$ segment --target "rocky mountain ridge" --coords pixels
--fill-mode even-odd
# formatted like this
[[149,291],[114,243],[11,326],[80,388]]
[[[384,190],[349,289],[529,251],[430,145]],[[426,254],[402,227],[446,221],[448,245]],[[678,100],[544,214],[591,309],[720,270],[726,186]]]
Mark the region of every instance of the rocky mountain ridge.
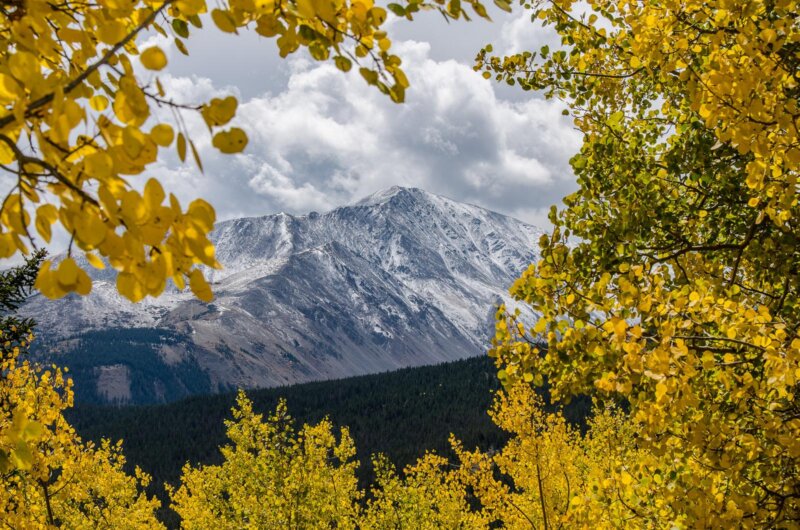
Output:
[[197,392],[212,392],[235,387],[264,387],[378,372],[469,357],[483,353],[488,345],[496,305],[510,302],[506,289],[535,257],[533,249],[540,230],[515,219],[413,188],[394,187],[324,214],[290,215],[285,213],[220,222],[211,236],[224,269],[210,274],[216,299],[208,305],[173,289],[156,299],[133,305],[115,294],[113,271],[96,271],[90,297],[71,296],[55,303],[34,296],[23,310],[39,320],[39,355],[71,365],[81,399],[92,401],[137,402],[163,401]]

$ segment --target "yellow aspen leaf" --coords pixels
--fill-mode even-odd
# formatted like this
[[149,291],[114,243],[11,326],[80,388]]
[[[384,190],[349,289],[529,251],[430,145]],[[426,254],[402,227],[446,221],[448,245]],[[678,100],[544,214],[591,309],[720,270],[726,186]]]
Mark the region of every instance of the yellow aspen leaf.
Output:
[[377,84],[379,78],[378,73],[373,70],[363,67],[359,69],[359,72],[368,84],[373,85]]
[[352,67],[352,62],[347,58],[343,56],[337,56],[333,59],[335,64],[338,69],[344,72],[349,72]]
[[149,133],[154,142],[161,147],[167,147],[172,144],[174,137],[174,129],[168,124],[162,123],[154,126]]
[[23,209],[20,197],[17,193],[9,196],[4,204],[1,217],[4,224],[18,233],[23,233],[30,222],[29,216],[26,210]]
[[95,95],[90,98],[90,104],[91,108],[99,112],[103,111],[108,107],[109,103],[108,99],[105,95],[99,94],[101,95]]
[[193,141],[189,140],[189,146],[193,156],[193,158],[201,173],[204,173],[202,162],[199,154],[195,146]]
[[179,133],[177,139],[177,151],[179,158],[182,162],[186,160],[186,150],[187,146],[186,143],[186,139],[183,133]]
[[133,0],[101,0],[100,4],[113,10],[128,10],[132,9],[135,5]]
[[766,28],[761,31],[759,36],[763,40],[768,43],[774,42],[777,36],[777,32],[774,29],[770,28]]
[[279,34],[283,28],[280,22],[275,17],[270,14],[266,14],[258,18],[256,28],[257,33],[262,36],[270,38]]
[[136,126],[140,125],[146,117],[142,117],[137,111],[136,105],[130,97],[120,90],[116,95],[112,106],[116,115],[123,123]]
[[313,0],[297,0],[297,9],[300,16],[307,19],[312,19],[315,14],[315,8]]
[[8,165],[9,164],[16,160],[16,153],[4,142],[0,142],[0,164]]
[[667,385],[662,381],[657,383],[655,390],[656,401],[661,402],[666,394],[668,390]]
[[403,103],[405,99],[405,89],[399,85],[395,85],[389,89],[389,94],[392,101],[396,103]]
[[150,70],[162,70],[167,64],[167,59],[166,55],[160,47],[154,46],[148,48],[141,53],[140,60],[144,67]]
[[176,6],[182,14],[190,17],[194,15],[200,14],[204,12],[206,7],[205,2],[201,0],[179,0],[176,2]]
[[101,244],[107,235],[108,229],[104,221],[97,214],[88,213],[77,216],[74,222],[74,226],[76,234],[87,247],[92,248]]
[[40,440],[45,432],[44,426],[38,421],[32,420],[28,418],[24,418],[24,424],[21,429],[19,429],[20,438],[25,441],[32,442]]
[[141,224],[145,222],[148,216],[148,212],[146,204],[137,191],[129,190],[123,195],[120,207],[122,215],[127,219],[128,223],[135,225]]
[[201,108],[201,114],[209,127],[219,126],[227,124],[235,115],[238,103],[235,97],[229,96],[225,98],[214,98],[207,104]]
[[230,154],[242,152],[245,148],[248,142],[246,133],[240,128],[234,127],[227,131],[222,131],[215,134],[212,141],[213,146],[220,150],[223,153]]
[[622,338],[625,336],[628,325],[625,319],[617,318],[613,322],[613,330],[616,336]]
[[189,55],[188,48],[187,48],[185,43],[180,39],[176,38],[174,41],[176,47],[183,55],[187,56]]
[[42,236],[46,242],[50,242],[51,236],[51,225],[57,221],[58,217],[58,211],[56,207],[50,204],[45,204],[37,208],[36,221],[36,226],[37,230]]
[[210,287],[204,277],[201,271],[197,269],[193,269],[189,276],[191,290],[199,299],[207,303],[213,301],[213,294]]
[[141,154],[147,140],[144,133],[136,127],[132,126],[123,128],[121,137],[122,141],[122,147],[129,158],[133,160],[137,159]]
[[166,196],[162,187],[159,181],[153,178],[149,178],[145,186],[144,193],[144,199],[147,209],[151,211],[155,211],[157,207],[161,205]]
[[77,281],[75,287],[74,291],[81,296],[85,296],[89,295],[92,289],[92,283],[90,278],[86,272],[82,269],[78,269]]
[[17,443],[10,452],[10,456],[14,468],[24,471],[30,470],[33,465],[33,454],[29,444],[23,442],[21,443]]
[[133,274],[126,272],[120,272],[117,276],[116,285],[117,283],[117,289],[121,294],[134,303],[141,301],[145,295],[143,287],[137,278]]
[[237,33],[236,25],[232,17],[228,11],[218,9],[214,9],[211,13],[212,19],[216,26],[222,31],[228,33]]
[[702,367],[706,370],[710,370],[714,368],[716,363],[713,352],[705,351],[702,356]]
[[21,90],[18,83],[10,76],[5,74],[0,73],[0,104],[7,104],[17,99],[21,93]]
[[501,9],[502,10],[510,13],[511,11],[511,5],[509,1],[507,0],[494,0],[495,5]]
[[216,215],[213,207],[209,203],[202,199],[196,199],[190,203],[187,212],[188,215],[201,223],[203,230],[208,231],[212,230],[216,219]]
[[95,268],[99,270],[105,269],[105,265],[101,259],[95,254],[88,251],[85,255],[87,262]]
[[43,263],[37,275],[34,287],[45,296],[51,299],[55,299],[63,297],[67,292],[59,286],[55,271],[51,270],[52,262],[48,260]]
[[40,75],[40,67],[38,59],[31,53],[24,51],[18,51],[15,53],[11,54],[8,60],[8,67],[12,76],[23,83],[27,83],[38,78],[37,76]]
[[78,273],[79,269],[73,258],[69,257],[61,261],[57,270],[57,279],[60,285],[66,290],[70,289],[76,285],[78,280]]
[[88,155],[84,159],[84,171],[89,175],[99,180],[104,180],[111,176],[113,172],[113,160],[108,154],[102,151],[97,151]]
[[127,34],[127,25],[122,21],[113,19],[100,22],[98,25],[96,33],[100,41],[106,44],[114,45],[121,41]]
[[723,362],[726,364],[730,364],[734,362],[735,361],[735,357],[734,355],[730,353],[726,353],[723,357]]

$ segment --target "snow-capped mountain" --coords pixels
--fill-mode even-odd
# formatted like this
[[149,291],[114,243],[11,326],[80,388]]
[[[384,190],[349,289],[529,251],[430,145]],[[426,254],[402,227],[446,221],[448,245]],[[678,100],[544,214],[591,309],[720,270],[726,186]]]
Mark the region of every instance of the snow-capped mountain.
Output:
[[223,270],[211,273],[216,299],[208,305],[176,290],[134,306],[118,296],[114,291],[113,271],[96,271],[92,293],[87,297],[71,296],[55,303],[35,296],[24,309],[39,320],[39,354],[71,366],[79,398],[125,402],[160,401],[194,393],[238,387],[262,387],[377,372],[480,355],[486,350],[492,333],[493,315],[499,302],[509,302],[508,287],[533,259],[538,229],[512,218],[417,189],[394,187],[324,214],[293,215],[279,214],[220,222],[212,235]]

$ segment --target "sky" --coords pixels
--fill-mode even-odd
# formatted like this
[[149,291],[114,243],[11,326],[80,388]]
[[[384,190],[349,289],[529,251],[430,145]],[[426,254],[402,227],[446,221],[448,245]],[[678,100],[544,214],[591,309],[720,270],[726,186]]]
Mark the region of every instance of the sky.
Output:
[[[250,142],[242,155],[223,155],[212,147],[209,132],[196,112],[182,114],[203,161],[204,173],[191,160],[183,165],[171,149],[143,174],[130,179],[135,188],[142,188],[149,177],[156,177],[185,204],[201,196],[215,207],[218,220],[283,212],[301,215],[312,211],[325,212],[395,185],[416,187],[512,216],[546,229],[548,208],[578,187],[567,161],[580,147],[580,136],[569,119],[561,114],[564,104],[484,78],[472,69],[474,55],[489,42],[497,54],[512,53],[557,43],[553,33],[530,21],[530,14],[519,10],[511,14],[489,9],[494,21],[446,22],[439,13],[421,13],[411,22],[390,15],[387,24],[394,52],[401,57],[411,85],[404,104],[396,104],[373,87],[368,86],[355,69],[346,75],[327,62],[316,62],[305,51],[280,59],[275,41],[245,30],[233,36],[220,31],[209,21],[188,40],[189,56],[181,54],[165,39],[155,33],[139,45],[140,50],[157,43],[168,53],[168,67],[157,74],[141,69],[136,73],[146,82],[156,75],[177,102],[196,104],[234,94],[241,102],[233,125],[246,129]],[[57,226],[49,250],[54,254],[66,249],[69,237]],[[155,108],[152,120],[175,122],[170,110]],[[13,180],[6,176],[0,178],[0,189],[9,189]]]
[[168,47],[169,67],[158,74],[165,87],[186,103],[233,94],[241,101],[234,124],[246,129],[250,141],[243,155],[221,155],[211,147],[208,132],[198,118],[186,117],[206,169],[202,175],[193,164],[183,165],[168,156],[149,172],[185,202],[200,195],[215,206],[220,220],[282,212],[297,214],[328,210],[394,185],[413,186],[507,214],[544,227],[548,208],[577,187],[567,162],[580,146],[580,137],[567,117],[561,116],[562,103],[482,78],[472,67],[474,57],[483,45],[491,43],[499,53],[535,49],[554,38],[522,12],[508,15],[496,9],[490,13],[495,21],[447,22],[437,13],[424,13],[412,22],[393,18],[388,30],[411,83],[404,104],[398,105],[365,83],[355,70],[346,75],[327,62],[316,62],[303,52],[281,60],[274,41],[251,33],[226,35],[211,25],[190,38],[188,58]]

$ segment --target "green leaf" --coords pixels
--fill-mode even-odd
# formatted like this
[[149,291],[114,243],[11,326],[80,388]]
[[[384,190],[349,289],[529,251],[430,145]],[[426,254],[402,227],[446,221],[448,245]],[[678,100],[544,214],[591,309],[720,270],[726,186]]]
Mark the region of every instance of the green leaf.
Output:
[[188,22],[190,23],[198,29],[203,27],[202,22],[202,21],[198,15],[192,15],[187,18]]
[[376,85],[378,81],[378,73],[374,71],[364,67],[363,67],[358,70],[362,76],[367,82],[368,84],[372,85]]
[[186,143],[186,139],[183,133],[179,133],[177,139],[177,149],[178,155],[181,161],[185,161],[186,157],[186,149],[187,147]]
[[204,173],[204,171],[202,163],[200,157],[196,148],[193,142],[190,139],[189,144],[190,148],[193,155],[194,160],[201,172],[202,173]]
[[342,71],[347,73],[352,67],[352,62],[347,58],[343,56],[338,56],[334,58],[334,62],[337,68]]
[[506,12],[511,12],[511,3],[506,0],[494,0],[496,6],[500,8],[502,10]]
[[406,14],[405,8],[401,5],[396,3],[390,3],[387,7],[391,12],[397,16],[404,17]]
[[217,27],[222,31],[226,33],[238,33],[234,19],[229,12],[219,9],[213,9],[211,15],[212,19]]
[[189,38],[189,33],[188,25],[185,21],[178,19],[173,19],[172,24],[173,29],[177,35],[183,38]]
[[623,119],[624,115],[623,111],[618,111],[609,116],[607,123],[611,128],[617,128],[617,127]]

